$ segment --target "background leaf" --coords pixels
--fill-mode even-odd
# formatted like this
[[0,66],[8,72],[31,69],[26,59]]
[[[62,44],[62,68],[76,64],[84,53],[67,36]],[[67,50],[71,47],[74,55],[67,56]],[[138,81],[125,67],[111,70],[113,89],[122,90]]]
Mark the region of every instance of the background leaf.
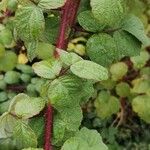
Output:
[[86,128],[82,128],[75,136],[67,140],[64,144],[61,150],[108,150],[107,146],[102,142],[102,140],[101,136],[97,133],[98,132],[94,130],[90,130]]
[[137,17],[133,15],[128,15],[123,21],[122,25],[122,29],[130,33],[134,36],[140,41],[145,45],[143,46],[149,46],[150,44],[150,38],[147,37],[144,30],[144,26],[140,19]]
[[94,15],[101,23],[103,25],[113,26],[119,22],[120,22],[120,21],[124,16],[125,9],[124,7],[125,3],[124,0],[91,0],[91,3],[92,11]]

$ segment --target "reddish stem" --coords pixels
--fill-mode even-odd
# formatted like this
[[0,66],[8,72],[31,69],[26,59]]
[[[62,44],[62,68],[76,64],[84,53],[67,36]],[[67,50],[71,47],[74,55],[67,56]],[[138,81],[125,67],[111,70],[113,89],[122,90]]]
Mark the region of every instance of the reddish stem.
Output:
[[[69,39],[69,35],[73,26],[74,26],[75,21],[78,9],[80,2],[80,0],[67,0],[63,8],[62,7],[61,20],[60,26],[59,33],[56,46],[56,49],[54,53],[55,58],[59,58],[59,51],[58,53],[57,48],[62,49],[66,49]],[[52,150],[52,133],[53,115],[53,109],[51,105],[49,103],[46,109],[45,118],[45,139],[44,150]]]
[[[70,33],[73,26],[74,26],[76,18],[77,12],[80,2],[80,0],[67,0],[66,3],[62,9],[61,18],[60,28],[58,38],[56,45],[57,48],[62,49],[66,49],[67,47],[68,42]],[[57,51],[56,52],[55,50],[54,55],[57,59],[59,56],[59,52]]]
[[44,150],[52,150],[52,133],[53,119],[53,109],[51,105],[49,103],[46,109],[45,116],[45,139]]

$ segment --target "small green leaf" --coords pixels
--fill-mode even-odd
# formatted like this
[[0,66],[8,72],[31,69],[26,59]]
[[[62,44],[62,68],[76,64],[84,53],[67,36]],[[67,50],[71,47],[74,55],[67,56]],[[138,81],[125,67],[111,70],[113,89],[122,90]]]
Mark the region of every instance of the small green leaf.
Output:
[[63,6],[65,4],[66,0],[40,0],[38,4],[39,7],[43,9],[56,9]]
[[43,60],[43,61],[32,64],[34,65],[32,66],[34,71],[38,76],[49,79],[53,79],[57,77],[59,74],[62,68],[62,65],[60,61],[56,60]]
[[90,130],[86,128],[82,128],[79,132],[78,131],[74,137],[72,137],[66,141],[61,149],[62,150],[108,150],[107,146],[104,144],[100,135],[96,130]]
[[16,141],[16,142],[18,149],[26,148],[31,147],[36,148],[37,146],[37,138],[35,134],[31,128],[26,124],[20,121],[19,120],[15,127],[13,131],[13,136]]
[[119,95],[121,97],[125,97],[130,96],[130,87],[127,83],[123,82],[122,82],[116,85],[116,91],[117,95]]
[[71,52],[69,53],[65,51],[62,51],[61,49],[60,54],[60,59],[65,65],[70,66],[75,63],[81,60],[83,60],[81,57],[76,54]]
[[32,117],[40,113],[40,111],[44,108],[45,104],[45,102],[42,98],[38,98],[30,97],[24,94],[18,94],[18,95],[14,97],[10,105],[9,110],[12,113],[18,116],[19,117],[24,118],[22,119],[27,119]]
[[15,25],[18,35],[23,41],[30,42],[38,39],[38,38],[42,33],[44,31],[44,27],[45,23],[43,13],[41,9],[34,5],[28,5],[30,6],[25,6],[21,7],[16,11],[15,20]]
[[15,126],[16,126],[16,119],[11,115],[7,112],[5,113],[4,114],[0,116],[0,140],[2,138],[6,138],[11,137]]
[[85,12],[81,12],[78,17],[79,24],[80,24],[85,30],[93,32],[97,32],[103,30],[105,26],[101,24],[101,22],[95,18],[94,17],[91,11],[83,11]]
[[12,84],[19,83],[20,79],[20,75],[21,75],[19,72],[15,71],[7,71],[4,77],[4,81],[8,84]]
[[149,46],[150,44],[150,38],[147,37],[145,33],[144,26],[140,19],[137,17],[133,15],[128,15],[124,20],[122,24],[122,29],[130,33],[134,36],[140,41],[145,45],[143,46]]
[[91,0],[91,3],[92,11],[95,17],[96,18],[100,21],[102,25],[114,26],[115,24],[119,23],[122,18],[124,17],[125,13],[125,4],[124,0]]
[[16,66],[17,62],[17,56],[14,52],[10,51],[6,51],[4,56],[0,59],[0,71],[2,71],[6,72],[11,70]]
[[148,91],[150,88],[150,80],[145,78],[138,78],[132,81],[132,83],[133,89],[132,87],[132,92],[135,93],[139,94],[143,94],[147,92],[148,92]]
[[39,42],[41,43],[38,43],[37,52],[37,57],[40,59],[45,59],[43,60],[48,59],[53,57],[54,50],[55,48],[56,47],[48,43],[43,42]]
[[131,62],[132,62],[135,69],[140,69],[145,66],[148,61],[150,58],[150,56],[148,52],[146,51],[141,51],[139,56],[137,56],[131,57]]
[[119,63],[112,64],[110,68],[110,72],[112,76],[111,75],[112,80],[117,81],[121,79],[127,74],[128,70],[128,66],[123,62],[117,62]]
[[12,32],[10,29],[0,24],[0,43],[2,44],[7,48],[12,48],[14,45],[13,37]]
[[103,92],[100,92],[94,104],[96,108],[97,115],[101,118],[104,119],[109,117],[114,114],[116,114],[119,110],[120,105],[119,100],[115,97],[110,95],[110,93],[105,91],[101,91]]
[[108,78],[108,73],[107,69],[93,62],[86,60],[82,60],[72,65],[70,69],[72,72],[74,74],[82,78],[86,79],[90,79],[98,81],[105,80],[109,79]]
[[146,95],[139,95],[141,96],[137,96],[137,97],[133,99],[132,104],[133,109],[139,116],[139,117],[148,123],[150,123],[150,108],[149,110],[150,106],[150,96]]

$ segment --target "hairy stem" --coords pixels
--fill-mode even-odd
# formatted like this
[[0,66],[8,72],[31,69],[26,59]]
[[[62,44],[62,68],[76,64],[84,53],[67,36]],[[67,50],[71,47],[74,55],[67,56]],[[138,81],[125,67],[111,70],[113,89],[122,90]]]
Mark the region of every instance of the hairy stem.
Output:
[[[67,0],[66,3],[62,9],[61,16],[61,20],[59,33],[58,38],[56,45],[56,48],[62,49],[66,49],[69,41],[69,37],[71,30],[73,27],[75,23],[77,13],[80,2],[80,0]],[[56,50],[54,54],[57,59],[59,56],[59,52],[57,51]]]
[[[60,49],[66,49],[69,41],[69,37],[71,30],[74,25],[76,18],[76,16],[80,2],[80,0],[67,0],[63,8],[62,7],[61,17],[61,21],[60,26],[59,33],[56,46],[56,49],[54,53],[55,58],[59,58],[59,51],[58,53],[57,48]],[[52,135],[53,117],[53,108],[49,103],[46,109],[45,116],[45,139],[44,150],[52,150]]]
[[52,140],[52,133],[53,119],[53,109],[51,105],[49,103],[48,105],[45,112],[45,139],[44,150],[52,150],[52,142],[51,144]]

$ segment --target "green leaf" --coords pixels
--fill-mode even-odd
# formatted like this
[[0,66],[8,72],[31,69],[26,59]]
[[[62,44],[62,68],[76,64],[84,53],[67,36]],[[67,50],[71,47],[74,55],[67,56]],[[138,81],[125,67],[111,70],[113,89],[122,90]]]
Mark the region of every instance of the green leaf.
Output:
[[48,90],[48,96],[50,100],[50,102],[53,106],[54,107],[59,110],[59,109],[73,106],[78,104],[83,101],[87,101],[92,95],[94,92],[93,86],[92,82],[91,82],[84,80],[81,79],[73,75],[66,75],[61,77],[57,79],[56,79],[52,82],[51,83]]
[[36,6],[32,5],[27,6],[21,7],[16,11],[15,20],[15,25],[18,35],[23,41],[30,42],[38,39],[38,38],[42,33],[44,31],[44,27],[45,23],[43,13],[41,9]]
[[16,68],[23,73],[28,74],[31,76],[35,75],[34,74],[32,67],[30,65],[22,64],[17,64]]
[[11,104],[10,103],[9,111],[21,118],[26,119],[30,118],[40,113],[40,111],[44,108],[45,104],[45,102],[42,98],[38,98],[30,97],[24,94],[18,94],[18,95],[14,97]]
[[16,126],[16,119],[11,115],[7,112],[5,113],[4,114],[0,116],[0,140],[2,138],[6,138],[11,137],[15,126]]
[[49,79],[53,79],[57,77],[59,74],[62,68],[62,65],[60,61],[56,60],[43,60],[43,61],[35,63],[34,63],[32,67],[34,71],[38,76]]
[[112,64],[110,68],[110,72],[112,76],[111,75],[112,80],[117,81],[121,79],[127,74],[128,70],[128,66],[123,62],[117,62],[119,63]]
[[108,66],[110,64],[114,61],[119,59],[120,58],[120,54],[118,52],[116,44],[114,40],[110,35],[106,34],[96,34],[94,35],[90,38],[89,39],[87,42],[87,53],[91,60],[99,64],[104,66]]
[[43,60],[48,59],[53,57],[54,50],[56,48],[52,45],[48,43],[43,42],[39,42],[41,43],[38,43],[37,52],[37,57],[40,59],[45,59]]
[[8,96],[6,92],[2,91],[1,93],[0,91],[0,103],[3,102],[5,102],[8,98]]
[[52,43],[50,44],[54,44],[56,43],[57,35],[58,37],[59,25],[60,21],[59,17],[55,16],[51,17],[50,16],[47,18],[45,18],[45,28],[44,33],[40,36],[40,40],[43,42]]
[[123,18],[125,14],[125,10],[124,6],[125,4],[124,0],[91,0],[91,3],[92,11],[95,17],[96,18],[100,21],[102,25],[114,26],[114,25],[119,23],[122,18]]
[[7,48],[11,48],[15,45],[14,44],[13,38],[12,31],[4,26],[0,25],[0,43],[2,44]]
[[125,31],[117,31],[119,32],[115,32],[113,36],[117,46],[118,52],[119,54],[120,52],[120,57],[127,56],[135,56],[140,54],[141,46],[141,42],[131,34]]
[[37,137],[38,141],[38,146],[42,146],[44,143],[44,142],[43,138],[40,137],[44,137],[44,126],[45,128],[44,117],[42,116],[36,116],[38,117],[34,117],[29,120],[29,125],[35,133]]
[[41,148],[24,148],[26,149],[21,149],[24,150],[44,150]]
[[75,76],[71,75],[66,75],[68,76],[59,77],[61,78],[56,79],[52,82],[51,83],[48,90],[48,96],[50,100],[50,102],[53,106],[57,108],[60,107],[60,108],[65,107],[70,107],[70,105],[79,104],[80,100],[79,96],[77,95],[82,91],[82,87],[81,84],[82,80]]
[[83,60],[81,57],[76,54],[71,52],[69,53],[65,51],[61,50],[60,53],[60,59],[65,65],[70,66],[75,63],[81,60]]
[[16,65],[17,63],[17,56],[14,52],[10,51],[6,51],[4,57],[3,56],[0,60],[0,71],[2,71],[6,72],[13,69]]
[[25,45],[27,49],[27,55],[29,60],[32,61],[37,55],[37,53],[38,41],[37,40],[30,42],[26,42]]
[[150,58],[150,56],[148,52],[146,51],[141,51],[139,56],[137,56],[131,57],[131,62],[132,62],[135,69],[140,69],[145,66],[148,61]]
[[54,141],[52,141],[55,146],[56,144],[59,145],[57,144],[62,143],[64,137],[65,131],[65,123],[57,116],[54,117],[53,128],[53,139],[52,140]]
[[93,62],[86,60],[82,60],[72,65],[70,69],[72,72],[74,74],[81,78],[88,79],[97,80],[95,81],[107,80],[108,78],[108,73],[107,69]]
[[10,100],[6,101],[4,101],[4,102],[0,104],[0,114],[2,114],[6,112],[8,110],[10,102],[12,101]]
[[11,138],[6,138],[4,139],[0,139],[0,148],[4,150],[15,150],[16,148],[16,144],[15,146],[16,143],[14,142],[16,141]]
[[90,130],[86,128],[82,128],[74,137],[72,137],[66,141],[61,149],[62,150],[108,150],[107,146],[104,144],[100,135],[96,130]]
[[22,75],[18,72],[14,71],[7,71],[5,75],[4,80],[7,84],[12,84],[19,83],[20,79],[20,75]]
[[26,149],[21,149],[24,150],[44,150],[41,148],[24,148]]
[[134,56],[139,54],[141,47],[141,42],[138,41],[135,37],[128,33],[124,31],[118,31],[114,33],[113,36],[104,33],[98,34],[93,35],[87,42],[87,52],[90,59],[99,64],[105,66],[107,66],[116,61],[124,57],[125,56]]
[[132,104],[133,109],[139,116],[139,117],[148,123],[150,123],[150,108],[149,110],[150,106],[150,96],[146,95],[139,95],[141,96],[137,96],[137,97],[133,99]]
[[56,9],[63,6],[65,4],[66,0],[40,0],[38,4],[39,7],[43,9]]
[[8,2],[8,0],[2,0],[0,3],[0,10],[6,11],[7,6]]
[[82,111],[79,105],[76,106],[74,105],[71,106],[75,106],[71,108],[67,108],[67,107],[59,111],[61,120],[62,120],[64,124],[66,129],[70,131],[77,131],[80,125],[81,125],[82,117],[83,119]]
[[140,41],[145,45],[143,46],[149,46],[150,44],[150,39],[146,36],[143,24],[139,18],[133,15],[128,15],[124,20],[122,24],[122,29],[130,33],[134,36]]
[[0,58],[2,58],[5,54],[5,48],[0,42]]
[[20,121],[16,124],[16,125],[13,132],[13,136],[16,141],[17,145],[17,146],[19,149],[31,147],[36,148],[37,146],[37,138],[35,134],[31,128],[26,124]]
[[117,95],[119,95],[121,97],[125,97],[130,96],[130,87],[127,83],[123,82],[120,82],[120,83],[116,85],[116,91]]
[[99,117],[103,119],[107,118],[114,114],[116,114],[119,110],[120,105],[119,100],[115,97],[110,95],[110,93],[105,91],[101,91],[103,92],[100,92],[94,104],[96,108],[96,112]]
[[94,17],[94,16],[91,11],[85,11],[81,12],[78,16],[78,19],[79,23],[85,30],[93,32],[97,32],[100,31],[104,29],[104,25],[102,25],[100,21],[95,18]]
[[138,78],[132,81],[133,88],[132,89],[133,94],[134,93],[140,94],[144,94],[144,93],[148,92],[148,91],[150,88],[150,80],[147,78],[148,79],[144,78]]

